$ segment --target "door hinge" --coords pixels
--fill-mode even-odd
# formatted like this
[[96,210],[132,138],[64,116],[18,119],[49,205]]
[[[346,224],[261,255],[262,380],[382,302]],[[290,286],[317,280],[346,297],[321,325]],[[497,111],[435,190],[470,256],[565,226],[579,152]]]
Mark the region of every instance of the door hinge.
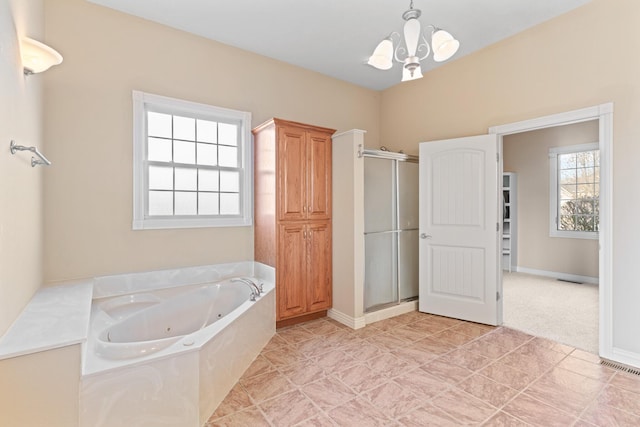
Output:
[[496,225],[496,231],[499,232],[500,226],[499,222],[497,222]]
[[499,301],[500,299],[500,293],[498,292],[496,292],[496,301]]
[[496,153],[496,159],[498,163],[499,161],[499,153]]

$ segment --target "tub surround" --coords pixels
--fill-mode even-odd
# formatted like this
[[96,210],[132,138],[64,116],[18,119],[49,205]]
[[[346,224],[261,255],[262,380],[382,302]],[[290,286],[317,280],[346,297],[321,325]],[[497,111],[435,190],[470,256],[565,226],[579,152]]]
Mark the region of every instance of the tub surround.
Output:
[[0,340],[0,360],[83,343],[86,341],[90,315],[93,283],[91,280],[64,285],[42,288],[37,292],[10,328]]
[[[80,282],[68,283],[40,289],[8,331],[0,340],[0,363],[20,362],[22,366],[31,360],[38,360],[38,366],[52,366],[41,358],[53,360],[57,352],[67,349],[77,352],[81,348],[81,358],[74,358],[75,370],[74,378],[80,378],[79,390],[64,395],[67,408],[79,408],[78,422],[65,422],[65,426],[144,426],[152,419],[154,426],[201,427],[266,344],[275,333],[275,269],[253,261],[227,264],[100,277]],[[150,292],[171,293],[171,287],[187,288],[239,276],[254,277],[263,280],[265,292],[254,302],[247,302],[252,309],[227,316],[214,323],[217,339],[206,340],[204,329],[189,336],[193,343],[178,353],[143,358],[128,366],[118,366],[108,363],[87,363],[87,352],[89,348],[92,302],[133,293]],[[63,402],[57,402],[57,406],[65,406]]]

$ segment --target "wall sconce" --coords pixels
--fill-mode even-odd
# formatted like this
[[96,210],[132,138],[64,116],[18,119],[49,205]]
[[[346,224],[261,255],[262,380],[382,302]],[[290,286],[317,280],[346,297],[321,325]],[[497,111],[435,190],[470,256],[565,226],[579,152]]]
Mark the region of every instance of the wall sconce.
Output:
[[45,71],[52,66],[60,64],[63,60],[62,56],[57,51],[42,43],[26,37],[21,39],[21,53],[25,76]]

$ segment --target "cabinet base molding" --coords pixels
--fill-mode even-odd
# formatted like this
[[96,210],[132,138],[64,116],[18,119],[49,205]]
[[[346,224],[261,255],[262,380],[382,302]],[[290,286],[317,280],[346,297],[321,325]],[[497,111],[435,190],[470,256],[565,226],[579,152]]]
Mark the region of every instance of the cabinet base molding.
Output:
[[328,311],[324,310],[295,317],[278,321],[276,323],[276,329],[280,328],[294,325],[312,320],[313,320],[327,316],[327,312]]

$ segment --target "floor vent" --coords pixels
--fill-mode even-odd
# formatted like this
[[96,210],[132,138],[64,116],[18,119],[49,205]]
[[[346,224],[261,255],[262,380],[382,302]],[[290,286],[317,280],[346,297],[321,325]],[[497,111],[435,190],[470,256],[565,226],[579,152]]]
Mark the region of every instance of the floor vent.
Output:
[[603,359],[601,359],[600,364],[607,367],[631,374],[640,376],[640,369],[624,365],[618,363]]

